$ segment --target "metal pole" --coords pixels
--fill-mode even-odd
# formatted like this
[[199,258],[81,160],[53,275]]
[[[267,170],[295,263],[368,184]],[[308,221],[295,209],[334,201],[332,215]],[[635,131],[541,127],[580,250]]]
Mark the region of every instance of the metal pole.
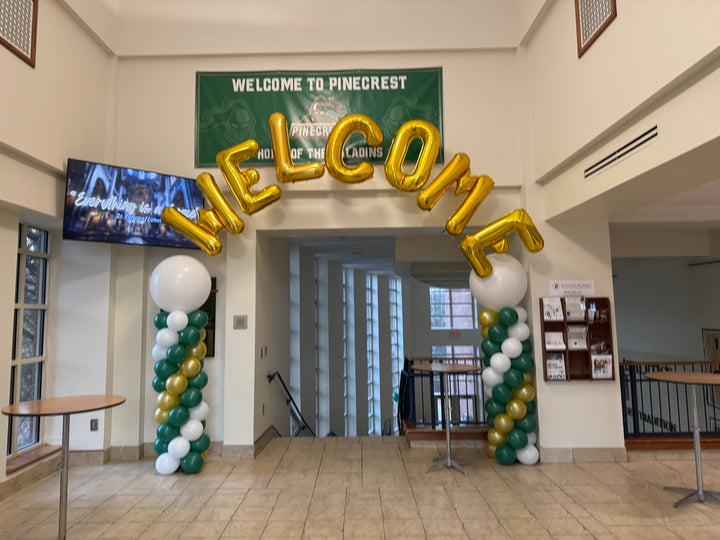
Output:
[[696,385],[692,385],[693,410],[694,430],[694,444],[698,493],[697,495],[700,502],[704,502],[704,498],[702,482],[701,454],[700,443],[700,432],[698,422],[698,418],[696,394]]
[[449,393],[449,376],[448,372],[444,372],[445,393],[444,398],[445,419],[446,441],[446,451],[447,449],[446,463],[449,468],[451,465],[451,447],[450,424],[451,422],[449,400],[450,402]]
[[69,451],[69,426],[70,414],[66,412],[63,416],[62,449],[62,454],[60,466],[61,473],[60,490],[59,517],[59,521],[58,536],[59,540],[64,540],[66,537],[67,511],[68,472]]

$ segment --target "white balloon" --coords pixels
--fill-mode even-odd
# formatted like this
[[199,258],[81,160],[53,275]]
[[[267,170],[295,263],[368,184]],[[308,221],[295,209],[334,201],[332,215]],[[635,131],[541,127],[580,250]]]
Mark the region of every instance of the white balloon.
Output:
[[203,426],[200,420],[191,419],[181,426],[180,430],[181,436],[189,441],[194,441],[198,439],[203,433]]
[[201,403],[194,407],[188,409],[190,414],[190,419],[202,421],[206,418],[209,412],[209,405],[203,400]]
[[190,449],[190,442],[186,439],[181,436],[177,436],[170,441],[168,445],[168,454],[174,459],[179,461],[189,453]]
[[173,311],[168,315],[167,320],[167,327],[175,332],[179,332],[188,326],[188,317],[186,313],[182,311]]
[[528,444],[535,445],[537,442],[537,433],[533,431],[528,433],[527,432]]
[[524,447],[520,449],[516,450],[516,457],[519,462],[525,465],[533,465],[538,462],[539,458],[539,451],[533,444],[529,444]]
[[[495,385],[493,385],[483,384],[483,400],[487,399],[492,398],[492,391]],[[492,369],[490,368],[484,368],[487,369]],[[484,369],[483,372],[485,371]]]
[[518,322],[508,328],[508,335],[521,341],[528,339],[530,335],[530,329],[528,325],[524,322]]
[[510,337],[505,339],[501,345],[502,353],[512,359],[517,357],[522,354],[522,345],[521,341],[514,337]]
[[493,253],[487,256],[493,268],[492,273],[487,278],[482,278],[473,271],[470,272],[469,285],[473,296],[483,308],[498,311],[504,307],[516,305],[523,297],[527,289],[527,274],[518,260],[509,255]]
[[490,390],[489,394],[491,394],[493,387],[503,382],[503,375],[494,370],[492,367],[487,367],[483,369],[481,377],[484,384],[488,386]]
[[180,461],[175,459],[166,452],[158,456],[155,463],[155,468],[158,473],[162,475],[168,475],[173,473],[177,470],[180,465]]
[[165,347],[166,349],[172,345],[179,343],[179,337],[178,333],[168,328],[163,328],[157,332],[156,337],[156,343],[162,347]]
[[164,360],[167,355],[167,347],[157,344],[152,348],[152,356],[155,361]]
[[206,268],[198,261],[190,256],[182,255],[176,255],[168,258],[160,262],[154,269],[150,277],[149,286],[150,295],[156,304],[162,309],[169,312],[180,311],[188,313],[198,309],[208,298],[211,288],[211,278]]
[[514,308],[518,315],[518,322],[526,322],[527,320],[527,312],[525,308],[521,306],[515,306]]
[[498,374],[503,374],[510,369],[511,365],[511,361],[509,357],[501,352],[500,353],[496,353],[491,356],[490,361],[491,366]]

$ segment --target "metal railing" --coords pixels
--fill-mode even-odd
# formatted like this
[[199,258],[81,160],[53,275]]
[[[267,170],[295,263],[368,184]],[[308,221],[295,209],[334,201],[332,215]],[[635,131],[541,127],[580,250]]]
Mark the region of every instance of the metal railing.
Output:
[[[710,373],[718,365],[711,362],[699,361],[677,363],[665,362],[634,362],[623,359],[619,364],[624,434],[626,438],[668,435],[689,435],[693,432],[692,407],[692,389],[690,385],[672,383],[650,380],[644,376],[647,372],[668,371]],[[720,387],[702,385],[697,388],[698,421],[701,433],[720,433]]]
[[277,371],[267,375],[268,381],[270,383],[277,377],[287,397],[286,402],[289,408],[291,420],[291,436],[295,437],[306,430],[315,438],[316,435],[303,416],[297,404],[293,398],[280,373]]
[[415,427],[436,429],[445,425],[444,403],[445,391],[449,392],[451,415],[451,426],[464,426],[487,425],[487,420],[485,415],[481,372],[466,374],[449,374],[448,390],[446,389],[441,374],[412,369],[413,364],[426,363],[436,361],[450,361],[482,366],[482,358],[473,357],[452,359],[444,358],[420,358],[414,357],[410,359],[406,358],[402,374],[399,396],[398,420],[401,425],[404,420],[409,420]]

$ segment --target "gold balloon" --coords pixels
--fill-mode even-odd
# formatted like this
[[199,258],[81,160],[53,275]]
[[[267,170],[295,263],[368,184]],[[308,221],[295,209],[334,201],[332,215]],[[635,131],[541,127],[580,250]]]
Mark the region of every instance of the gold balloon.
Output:
[[522,386],[512,391],[512,396],[526,403],[532,401],[535,397],[535,390],[531,385],[526,383]]
[[217,185],[212,175],[208,173],[202,173],[196,178],[196,183],[208,200],[215,214],[218,218],[224,228],[233,234],[238,234],[244,230],[244,223],[230,205],[226,198]]
[[452,184],[456,182],[455,196],[467,192],[466,197],[458,208],[446,222],[446,229],[448,233],[454,236],[462,232],[476,210],[494,187],[494,181],[488,176],[470,176],[470,159],[465,153],[457,153],[443,169],[437,177],[418,195],[417,204],[421,209],[430,210],[445,193]]
[[256,193],[251,190],[251,186],[255,185],[259,180],[259,175],[255,169],[241,170],[238,164],[257,154],[259,150],[259,145],[255,140],[249,139],[237,145],[221,151],[216,154],[216,161],[243,213],[249,215],[280,199],[282,194],[280,187],[273,185],[268,186]]
[[514,398],[509,401],[506,405],[506,411],[509,416],[514,420],[518,420],[524,417],[527,413],[525,402],[521,401],[520,399]]
[[303,165],[295,165],[291,158],[287,128],[287,122],[284,115],[276,112],[271,114],[269,118],[269,125],[273,149],[275,157],[276,175],[278,180],[282,183],[313,179],[321,177],[324,173],[324,167],[321,163],[317,162],[308,163]]
[[495,416],[493,424],[495,429],[499,432],[506,435],[511,432],[514,428],[514,420],[506,413],[502,413]]
[[359,114],[352,114],[343,118],[336,123],[329,136],[326,145],[325,159],[328,173],[336,179],[346,183],[359,183],[372,177],[374,170],[372,165],[367,162],[363,162],[352,168],[347,167],[342,156],[344,145],[354,132],[360,132],[364,134],[368,144],[373,147],[381,144],[383,140],[383,134],[377,123],[365,115]]
[[507,434],[499,432],[496,428],[491,428],[487,433],[488,443],[496,447],[507,443]]
[[199,359],[204,358],[207,352],[207,347],[205,343],[201,340],[194,345],[187,348],[187,355],[195,357]]
[[161,424],[168,421],[168,415],[169,411],[159,408],[157,408],[154,414],[154,417],[157,423]]
[[489,326],[482,326],[481,333],[481,334],[484,339],[488,339],[489,337]]
[[207,462],[208,452],[207,450],[201,453],[201,454],[204,463]]
[[179,373],[187,377],[192,377],[198,374],[202,368],[201,362],[197,357],[189,356],[180,364],[179,369]]
[[164,391],[157,395],[156,403],[159,408],[168,411],[179,404],[180,400],[179,395],[171,393],[167,391]]
[[169,376],[166,380],[166,391],[172,394],[180,395],[186,390],[188,386],[188,382],[187,377],[179,373],[174,373]]
[[513,232],[517,233],[526,249],[531,252],[538,252],[544,247],[544,241],[538,230],[525,210],[521,209],[516,209],[505,216],[491,223],[482,229],[466,237],[461,241],[460,248],[478,276],[487,278],[492,272],[492,266],[483,250],[487,245],[491,247],[498,253],[506,252],[508,248],[507,236]]
[[161,221],[189,239],[209,255],[216,255],[221,252],[223,245],[215,233],[194,222],[181,213],[174,207],[165,207],[161,213]]
[[486,448],[486,452],[487,456],[493,459],[495,458],[495,454],[496,446],[487,443]]
[[201,328],[200,331],[201,341],[204,341],[206,337],[207,333],[205,328]]
[[[439,152],[440,142],[440,134],[438,130],[432,123],[421,120],[410,120],[402,125],[398,130],[393,141],[385,162],[385,175],[389,183],[402,191],[414,191],[421,188],[428,179]],[[422,140],[422,148],[413,172],[409,175],[404,172],[402,168],[410,143],[415,138]]]
[[493,325],[499,323],[498,312],[494,310],[489,309],[485,309],[478,314],[478,322],[483,326],[489,327]]
[[534,372],[528,372],[524,373],[524,383],[531,385],[534,381]]

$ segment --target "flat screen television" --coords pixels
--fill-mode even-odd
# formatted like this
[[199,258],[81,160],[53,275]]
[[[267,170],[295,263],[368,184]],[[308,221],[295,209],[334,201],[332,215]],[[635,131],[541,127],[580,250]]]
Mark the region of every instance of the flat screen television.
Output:
[[75,159],[68,159],[66,194],[63,227],[63,239],[198,249],[194,243],[162,222],[160,216],[164,207],[173,206],[193,221],[198,220],[198,210],[203,207],[203,195],[193,179]]

